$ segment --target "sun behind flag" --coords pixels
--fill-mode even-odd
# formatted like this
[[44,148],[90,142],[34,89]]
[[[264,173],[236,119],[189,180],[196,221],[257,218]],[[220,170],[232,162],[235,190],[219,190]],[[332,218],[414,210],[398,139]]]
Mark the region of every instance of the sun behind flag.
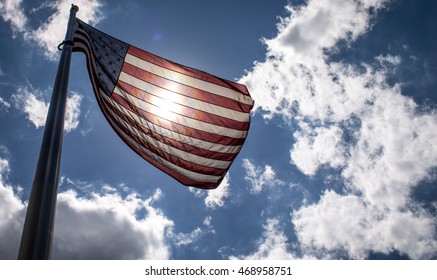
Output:
[[250,112],[254,102],[245,86],[237,83],[222,79],[202,71],[178,64],[144,51],[112,37],[76,19],[73,51],[84,52],[87,58],[87,67],[96,98],[103,113],[110,124],[123,141],[144,159],[185,185],[206,189],[214,189],[220,184],[245,141],[250,123]]

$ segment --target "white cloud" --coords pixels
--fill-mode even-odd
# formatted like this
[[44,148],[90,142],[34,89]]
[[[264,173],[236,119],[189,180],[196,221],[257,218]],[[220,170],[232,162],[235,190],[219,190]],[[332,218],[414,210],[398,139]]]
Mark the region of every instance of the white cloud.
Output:
[[[55,233],[53,249],[53,259],[169,259],[170,251],[166,241],[166,234],[173,226],[173,222],[163,215],[161,211],[153,207],[153,203],[159,199],[161,192],[158,188],[153,196],[143,201],[137,194],[132,193],[124,198],[117,193],[100,195],[95,193],[89,198],[79,197],[74,191],[70,190],[59,194],[55,228]],[[143,211],[147,213],[143,219],[136,216],[139,211]]]
[[[44,49],[46,57],[52,60],[56,58],[59,52],[57,49],[58,44],[62,42],[65,37],[66,30],[71,4],[71,0],[59,0],[45,3],[38,8],[31,10],[31,16],[35,16],[41,9],[51,9],[53,13],[42,25],[35,29],[31,29],[28,23],[29,20],[23,8],[22,1],[18,0],[5,0],[0,3],[0,15],[4,21],[9,21],[15,37],[18,33],[22,34],[25,40],[34,42]],[[83,20],[92,24],[99,22],[102,17],[99,11],[101,10],[102,4],[100,0],[76,0],[75,3],[80,9],[76,16]]]
[[326,164],[330,165],[332,167],[337,168],[342,167],[345,163],[345,151],[343,146],[342,131],[338,126],[334,125],[326,128],[324,127],[318,127],[311,132],[315,135],[308,135],[303,131],[294,133],[294,137],[296,141],[292,148],[291,157],[293,163],[306,175],[314,175],[319,167],[320,166]]
[[201,228],[199,227],[198,227],[190,233],[186,234],[185,233],[181,233],[177,234],[174,238],[175,240],[174,242],[177,247],[184,246],[185,246],[192,243],[200,238],[204,234]]
[[0,259],[16,259],[18,251],[23,222],[24,222],[25,208],[19,197],[15,194],[12,186],[6,182],[7,176],[10,170],[9,162],[6,159],[0,158]]
[[71,94],[67,99],[64,128],[66,132],[69,132],[77,128],[79,124],[80,109],[80,105],[82,100],[82,96],[78,93],[74,92],[71,92]]
[[[30,86],[18,88],[17,93],[12,96],[16,108],[23,111],[27,116],[28,120],[37,128],[44,127],[49,107],[49,104],[40,99],[44,94],[44,93],[38,90],[34,89]],[[64,131],[69,132],[77,128],[79,124],[80,109],[80,105],[82,98],[82,96],[75,92],[71,92],[71,96],[67,97],[66,111],[65,116]]]
[[365,258],[369,252],[389,253],[395,250],[412,258],[425,258],[436,255],[436,222],[424,208],[412,201],[411,193],[420,182],[433,177],[433,171],[437,165],[437,112],[421,108],[410,98],[403,96],[401,84],[391,85],[387,84],[387,77],[403,60],[395,54],[382,54],[375,57],[374,64],[350,65],[344,62],[330,62],[330,54],[338,51],[338,43],[342,41],[350,45],[360,36],[370,30],[375,12],[384,7],[387,1],[370,0],[350,1],[341,0],[329,1],[310,0],[298,8],[289,7],[291,15],[281,20],[276,38],[265,40],[267,50],[265,62],[256,62],[254,66],[240,81],[247,85],[256,102],[257,110],[266,119],[280,116],[288,122],[295,121],[298,126],[290,152],[291,162],[305,174],[310,176],[315,175],[321,166],[328,166],[340,170],[345,194],[326,191],[318,203],[303,206],[293,213],[293,223],[302,246],[320,251],[341,249],[353,258]]
[[105,193],[113,193],[117,191],[117,189],[109,185],[106,184],[102,186],[102,191]]
[[[58,52],[57,47],[60,42],[64,39],[71,5],[71,0],[59,0],[52,3],[51,8],[55,10],[55,11],[38,29],[33,31],[32,37],[40,46],[46,50],[47,57],[53,59]],[[100,0],[77,0],[73,3],[79,7],[78,17],[86,22],[95,23],[99,22],[101,18],[99,11],[102,5]]]
[[204,200],[205,206],[213,209],[217,207],[223,207],[225,204],[225,199],[229,196],[230,192],[229,193],[230,181],[230,177],[229,173],[227,173],[224,178],[223,180],[220,184],[216,189],[208,190],[203,190],[195,188],[190,187],[188,191],[193,192],[196,197],[205,197]]
[[49,104],[42,101],[36,97],[44,94],[41,91],[33,89],[30,85],[30,87],[22,87],[18,88],[17,93],[12,96],[12,99],[15,104],[16,108],[21,110],[26,113],[29,121],[37,128],[44,126],[48,110]]
[[274,170],[273,170],[271,166],[267,165],[263,168],[255,165],[247,159],[243,159],[243,166],[246,172],[245,180],[251,182],[251,193],[256,194],[260,193],[265,186],[284,185],[284,182],[276,178],[276,174]]
[[336,0],[331,2],[310,0],[306,5],[296,9],[290,6],[288,10],[293,14],[293,18],[286,18],[279,27],[280,33],[275,40],[267,42],[270,46],[277,44],[279,48],[286,48],[293,51],[292,56],[296,54],[305,56],[307,55],[311,56],[315,53],[320,53],[325,48],[333,48],[339,40],[343,39],[349,41],[354,40],[368,29],[368,24],[370,16],[368,12],[369,8],[377,9],[381,8],[385,0],[364,0],[358,1]]
[[26,37],[26,32],[27,18],[21,6],[22,4],[22,0],[2,0],[0,3],[0,15],[5,22],[10,22],[13,33],[14,39],[17,33],[23,33]]
[[224,205],[224,201],[229,195],[230,180],[230,176],[228,172],[223,179],[223,180],[217,188],[213,190],[208,190],[208,193],[205,199],[205,204],[208,208],[223,207]]
[[8,161],[4,159],[0,159],[0,176],[3,176],[4,173],[8,173],[10,170],[9,166],[9,162]]
[[183,233],[173,234],[173,237],[172,237],[174,244],[178,247],[182,246],[186,246],[195,242],[204,236],[205,234],[210,233],[215,233],[215,231],[212,225],[212,216],[208,216],[204,219],[203,224],[203,228],[199,227],[196,227],[192,232],[188,233]]
[[6,101],[1,97],[0,98],[0,110],[7,110],[11,107],[10,103]]
[[215,232],[215,231],[212,226],[212,218],[211,216],[207,216],[204,220],[203,223],[208,229],[209,231],[214,232]]
[[269,219],[264,227],[263,237],[258,241],[257,246],[257,250],[249,255],[234,256],[230,256],[230,259],[259,260],[277,260],[298,259],[292,252],[291,248],[292,249],[284,232],[280,229],[280,225],[278,220],[274,219]]
[[388,55],[380,55],[376,57],[376,60],[380,62],[382,64],[389,63],[387,64],[398,65],[400,64],[402,60],[400,56]]
[[[115,192],[101,194],[93,193],[85,197],[79,196],[74,190],[69,190],[59,193],[58,198],[52,254],[52,259],[170,259],[170,249],[167,243],[167,236],[172,230],[174,223],[157,208],[153,204],[163,196],[159,188],[150,198],[142,199],[138,194],[130,192],[125,198]],[[13,187],[7,184],[5,178],[10,169],[8,161],[0,158],[0,259],[16,259],[25,215],[26,205],[16,194]]]
[[[338,72],[343,65],[336,64],[332,65],[328,64],[326,54],[328,50],[332,52],[336,43],[340,40],[352,41],[368,29],[370,17],[368,12],[370,8],[380,9],[385,1],[350,1],[338,0],[326,2],[313,0],[298,9],[288,7],[292,15],[282,19],[278,27],[279,32],[276,38],[264,41],[268,49],[265,62],[256,62],[253,69],[244,76],[240,81],[247,85],[255,101],[256,109],[262,108],[265,112],[263,117],[270,118],[277,114],[290,119],[297,108],[301,115],[312,118],[318,118],[325,120],[330,118],[345,119],[363,103],[366,91],[361,94],[352,90],[353,84],[347,84],[348,81],[338,80]],[[331,105],[342,105],[335,107]],[[346,91],[345,87],[349,87]]]
[[433,168],[437,165],[437,116],[436,112],[422,113],[416,113],[417,106],[412,99],[407,98],[394,92],[387,91],[380,94],[373,104],[363,116],[361,127],[357,133],[358,142],[350,150],[350,156],[347,167],[343,171],[343,175],[350,183],[349,188],[362,193],[369,202],[394,209],[403,207],[408,203],[410,194],[416,185],[421,181],[431,176]]
[[414,259],[433,258],[437,252],[437,241],[435,237],[435,218],[417,205],[409,205],[402,209],[389,209],[377,204],[370,204],[361,197],[352,194],[340,195],[332,191],[326,191],[319,202],[302,208],[294,212],[292,220],[298,234],[299,242],[303,248],[307,247],[312,249],[337,251],[342,250],[347,253],[349,257],[357,259],[365,259],[371,251],[389,254],[395,250]]

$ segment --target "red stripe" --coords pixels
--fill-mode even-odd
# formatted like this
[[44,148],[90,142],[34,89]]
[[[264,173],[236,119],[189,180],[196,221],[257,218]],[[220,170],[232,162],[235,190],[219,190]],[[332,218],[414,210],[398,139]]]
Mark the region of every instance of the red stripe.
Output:
[[122,97],[114,93],[111,98],[119,104],[129,110],[137,113],[137,115],[154,124],[170,130],[187,136],[210,142],[220,144],[233,146],[242,145],[245,139],[243,138],[234,138],[215,134],[192,128],[173,122],[166,120],[134,106]]
[[105,106],[108,102],[102,102],[98,99],[99,106],[108,122],[113,129],[122,140],[133,150],[144,159],[159,169],[171,176],[182,184],[184,185],[191,186],[204,189],[213,189],[217,188],[223,179],[225,174],[226,174],[227,170],[224,171],[223,176],[217,183],[210,183],[198,181],[188,178],[181,174],[163,165],[157,161],[150,157],[128,141],[124,137],[118,130],[118,127],[115,127],[111,121],[109,114]]
[[154,166],[172,177],[182,184],[188,186],[190,186],[205,189],[213,189],[217,188],[220,184],[224,177],[219,180],[219,182],[215,183],[209,183],[196,181],[188,178],[161,164],[148,156],[134,146],[127,143],[130,148],[132,149],[139,155],[144,159]]
[[[111,126],[123,141],[132,149],[143,158],[156,167],[174,178],[182,184],[205,189],[213,189],[219,186],[230,166],[226,170],[218,168],[212,168],[192,163],[161,150],[148,143],[138,134],[130,131],[128,127],[133,127],[153,138],[172,147],[206,158],[231,161],[237,156],[238,152],[230,154],[205,150],[168,138],[142,126],[133,119],[118,111],[114,105],[103,98],[99,89],[100,85],[92,62],[94,58],[94,51],[89,40],[86,30],[77,30],[76,33],[81,33],[88,39],[80,39],[76,37],[75,41],[82,41],[85,47],[73,47],[73,51],[83,51],[86,55],[88,72],[90,79],[94,78],[96,84],[92,83],[97,101],[105,117]],[[188,127],[159,117],[136,107],[117,94],[112,94],[113,101],[137,114],[144,119],[161,127],[183,135],[212,143],[227,145],[241,145],[245,142],[245,138],[234,138],[215,134]],[[168,89],[176,87],[179,94],[227,108],[242,112],[249,113],[253,105],[241,104],[237,101],[170,81],[134,67],[125,63],[126,70],[135,72],[134,76]],[[164,68],[201,80],[231,89],[245,95],[250,96],[245,86],[240,84],[216,77],[207,73],[169,61],[134,47],[130,46],[129,53]],[[201,174],[222,176],[217,183],[200,182],[186,177],[174,170],[163,165],[137,148],[136,143],[174,164],[183,168]],[[211,121],[211,116],[220,117],[191,108],[185,110],[184,114],[189,117],[195,113],[203,121],[218,124]],[[248,130],[249,122],[240,122],[223,117],[217,122],[229,124],[229,120],[235,122],[229,126],[235,128],[236,123],[244,124],[244,130]],[[121,118],[124,122],[118,121],[108,113],[112,112]],[[127,137],[136,144],[131,145],[122,133],[126,133]],[[145,95],[145,93],[138,90],[135,94]],[[163,86],[164,81],[170,86]],[[125,89],[129,86],[124,82]],[[87,49],[91,54],[86,54]]]
[[221,96],[185,85],[176,82],[172,80],[166,79],[152,73],[139,68],[125,62],[123,66],[122,71],[128,74],[144,81],[165,89],[175,92],[185,96],[209,103],[210,103],[237,111],[247,113],[252,109],[253,105],[244,104],[232,99]]
[[[131,132],[126,126],[126,124],[122,123],[110,115],[107,116],[117,125],[117,128],[121,130],[132,138],[136,142],[143,147],[148,150],[169,162],[188,170],[198,173],[202,174],[220,176],[225,174],[227,170],[223,169],[205,166],[190,162],[186,160],[164,151],[159,148],[154,146],[145,139]],[[127,143],[128,140],[122,137]],[[105,101],[105,105],[107,104]]]
[[[225,128],[230,128],[243,131],[247,131],[249,124],[248,122],[242,122],[234,120],[202,111],[181,105],[181,112],[175,114],[194,119],[204,122],[224,127]],[[121,81],[118,81],[118,86],[125,92],[132,96],[133,96],[150,104],[153,104],[153,98],[161,98],[160,96],[154,95],[144,91],[131,85]]]
[[177,141],[173,139],[164,136],[154,131],[143,126],[142,125],[118,110],[115,106],[107,102],[105,102],[111,111],[121,118],[126,122],[140,131],[149,136],[160,142],[178,149],[192,154],[210,159],[220,160],[227,161],[232,161],[237,155],[237,153],[225,153],[213,151],[206,150],[201,148]]
[[244,95],[250,96],[246,86],[224,79],[215,76],[199,70],[176,63],[152,54],[146,51],[137,48],[133,46],[129,46],[128,53],[139,58],[154,64],[168,69],[198,79],[218,85],[233,89],[239,92]]

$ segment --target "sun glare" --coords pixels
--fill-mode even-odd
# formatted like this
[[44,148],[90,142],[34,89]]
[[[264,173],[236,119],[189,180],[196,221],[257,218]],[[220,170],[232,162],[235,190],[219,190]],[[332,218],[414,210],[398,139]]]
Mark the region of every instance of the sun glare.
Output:
[[153,114],[170,121],[174,121],[178,114],[180,114],[182,110],[182,107],[179,103],[180,99],[179,95],[175,94],[169,94],[163,91],[159,96],[152,96],[151,103],[153,104],[152,111]]

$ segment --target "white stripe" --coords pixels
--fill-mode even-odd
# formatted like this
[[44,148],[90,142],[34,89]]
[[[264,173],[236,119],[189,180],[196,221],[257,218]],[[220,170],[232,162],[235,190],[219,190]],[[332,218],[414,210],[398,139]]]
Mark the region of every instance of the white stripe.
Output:
[[[150,151],[146,149],[135,141],[129,136],[121,130],[119,128],[117,131],[124,137],[127,142],[134,146],[139,150],[159,163],[168,168],[183,176],[192,180],[203,182],[212,183],[216,183],[222,176],[207,175],[195,172],[185,169],[170,162],[164,159]],[[114,127],[117,127],[109,117],[108,119]]]
[[[196,129],[220,135],[236,138],[245,138],[247,134],[247,131],[242,131],[211,124],[185,117],[172,112],[167,109],[164,115],[162,113],[162,109],[158,106],[152,105],[147,103],[142,100],[132,96],[120,91],[117,86],[114,90],[114,92],[127,99],[134,104],[139,108],[152,113],[170,121],[178,120],[177,122],[183,125]],[[90,58],[91,67],[95,72],[95,60],[92,52],[88,51],[91,46],[84,46],[84,50]],[[94,88],[96,85],[92,73],[91,77]],[[88,42],[88,38],[83,37],[76,34],[76,36],[81,38]],[[76,46],[80,46],[84,44],[75,42]]]
[[[176,133],[156,125],[143,119],[143,118],[140,119],[137,115],[132,113],[117,103],[112,101],[106,94],[100,92],[100,95],[104,97],[107,102],[111,102],[120,111],[134,119],[145,127],[149,127],[154,126],[156,132],[164,136],[180,142],[198,147],[207,150],[215,151],[225,153],[236,153],[241,149],[241,145],[235,146],[222,145],[201,140],[187,136]],[[88,46],[81,43],[76,42],[76,47],[82,47],[87,54],[91,57],[90,61],[93,65],[91,66],[95,67],[93,56],[93,53],[88,52]],[[94,85],[95,83],[93,75],[89,75],[91,76],[91,81]]]
[[196,88],[205,91],[228,98],[229,98],[248,105],[252,105],[253,101],[251,97],[244,95],[239,92],[226,87],[218,85],[198,79],[168,69],[146,61],[132,55],[128,53],[126,56],[125,61],[126,62],[137,67],[149,72],[153,73],[164,78],[172,80],[182,84]]
[[216,115],[231,119],[242,122],[249,122],[249,114],[230,109],[210,103],[205,102],[185,96],[163,88],[153,85],[124,72],[121,71],[119,79],[120,80],[129,84],[141,90],[156,96],[158,97],[165,96],[166,99],[173,100],[177,103],[185,106],[199,110]]
[[124,98],[129,102],[134,105],[138,108],[145,111],[149,112],[162,118],[192,128],[219,135],[226,136],[234,138],[245,138],[247,134],[247,131],[242,131],[211,124],[177,114],[173,112],[166,110],[166,108],[156,106],[152,104],[146,102],[123,91],[118,87],[116,86],[113,93],[118,95]]
[[173,147],[163,143],[147,135],[143,132],[137,129],[126,122],[110,110],[110,114],[125,126],[130,132],[135,134],[156,148],[161,150],[167,153],[189,162],[195,164],[208,167],[223,169],[227,169],[231,162],[229,161],[224,161],[206,158],[189,153]]
[[103,93],[101,93],[105,98],[108,102],[112,102],[113,106],[116,107],[119,112],[133,119],[145,129],[150,129],[164,137],[186,144],[202,149],[207,150],[214,152],[227,153],[238,153],[241,149],[241,145],[234,146],[215,143],[210,142],[202,140],[181,134],[162,127],[150,122],[115,102]]
[[[142,152],[164,166],[168,168],[185,177],[195,181],[211,183],[217,183],[221,178],[221,176],[206,175],[195,172],[185,169],[165,160],[152,152],[146,149],[135,141],[129,136],[120,129],[117,129],[118,132],[124,136],[125,140]],[[88,51],[91,46],[84,44],[80,42],[75,42],[75,47],[83,48],[81,49],[89,59],[88,60],[89,67],[93,70],[90,71],[95,71],[95,60],[93,56],[93,53]],[[114,102],[104,93],[99,90],[99,94],[95,96],[102,96],[113,104],[119,106],[116,102]],[[93,78],[93,73],[89,73],[90,78],[94,88],[98,89]],[[108,119],[112,124],[114,128],[118,127],[109,117]],[[74,36],[83,38],[87,42],[89,42],[88,38],[85,38],[77,34]],[[211,143],[212,148],[218,144]],[[210,143],[205,141],[201,141],[205,143]],[[236,148],[241,147],[242,146],[236,146]]]
[[170,146],[159,141],[145,134],[144,132],[140,131],[126,122],[118,116],[110,109],[108,109],[112,117],[116,118],[119,122],[123,124],[125,128],[129,130],[132,134],[139,136],[139,138],[144,139],[148,143],[158,149],[182,159],[195,164],[213,168],[226,169],[228,168],[231,162],[230,161],[226,161],[211,159],[195,155],[181,150]]

